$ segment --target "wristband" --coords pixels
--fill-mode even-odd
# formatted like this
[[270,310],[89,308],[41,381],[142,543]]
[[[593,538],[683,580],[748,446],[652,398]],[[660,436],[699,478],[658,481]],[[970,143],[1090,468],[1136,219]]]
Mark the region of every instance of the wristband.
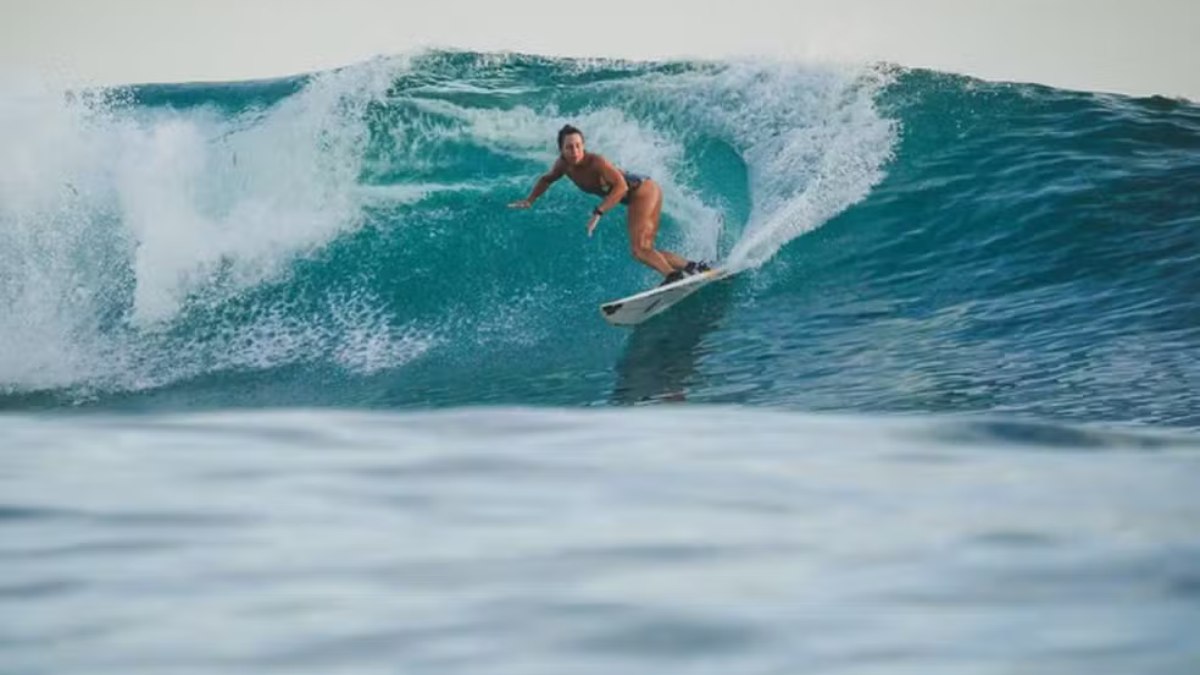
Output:
[[597,216],[602,216],[606,214],[602,211],[601,211],[599,207],[595,207],[597,208],[594,208],[592,213]]

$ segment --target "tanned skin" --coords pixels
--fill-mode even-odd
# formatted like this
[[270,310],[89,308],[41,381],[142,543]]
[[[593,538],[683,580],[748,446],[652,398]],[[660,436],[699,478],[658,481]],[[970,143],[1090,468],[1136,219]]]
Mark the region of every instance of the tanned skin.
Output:
[[[597,209],[605,215],[625,197],[629,189],[623,174],[601,155],[585,152],[583,136],[578,133],[564,135],[560,148],[560,155],[548,172],[540,177],[527,198],[509,204],[510,208],[527,209],[555,182],[565,175],[583,191],[605,197]],[[672,253],[655,249],[654,244],[660,221],[663,198],[660,185],[646,177],[630,198],[627,213],[627,224],[632,256],[665,276],[676,270],[683,270],[689,262],[685,259]],[[593,213],[586,226],[588,236],[591,236],[602,216]]]

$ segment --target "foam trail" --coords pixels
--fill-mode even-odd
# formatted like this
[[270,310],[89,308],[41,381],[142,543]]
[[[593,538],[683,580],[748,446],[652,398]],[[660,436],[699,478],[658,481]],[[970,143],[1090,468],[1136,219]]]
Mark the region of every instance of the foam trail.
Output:
[[791,240],[823,224],[861,199],[884,177],[883,167],[890,158],[898,134],[893,122],[878,113],[874,98],[887,80],[875,70],[797,72],[777,66],[769,79],[751,78],[735,69],[725,76],[724,86],[744,92],[749,108],[727,116],[725,121],[742,148],[743,157],[747,164],[753,202],[749,219],[727,259],[734,270],[760,266]]

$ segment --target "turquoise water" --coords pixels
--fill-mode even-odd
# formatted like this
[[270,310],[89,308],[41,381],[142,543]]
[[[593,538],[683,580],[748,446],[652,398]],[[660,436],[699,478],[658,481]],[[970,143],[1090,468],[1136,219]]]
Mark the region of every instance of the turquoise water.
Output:
[[[149,85],[102,91],[4,91],[0,105],[0,565],[0,672],[483,672],[1192,673],[1200,659],[1190,628],[1200,617],[1196,430],[1200,417],[1200,108],[1191,102],[1074,92],[891,67],[752,62],[642,63],[427,51],[294,78],[245,83]],[[606,326],[597,305],[657,283],[655,275],[632,260],[619,211],[590,240],[583,230],[596,199],[560,182],[528,212],[507,209],[554,160],[554,133],[566,121],[584,128],[591,149],[662,184],[666,198],[659,245],[694,258],[718,259],[741,271],[633,331]]]

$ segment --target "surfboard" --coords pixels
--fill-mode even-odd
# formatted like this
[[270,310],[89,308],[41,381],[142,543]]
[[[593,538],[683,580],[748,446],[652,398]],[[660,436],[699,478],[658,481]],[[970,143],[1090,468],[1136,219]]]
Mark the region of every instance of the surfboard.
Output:
[[661,286],[624,298],[604,303],[600,307],[600,313],[609,324],[617,326],[633,326],[665,311],[677,303],[709,284],[731,276],[733,273],[720,268],[716,268],[681,279],[668,285]]

